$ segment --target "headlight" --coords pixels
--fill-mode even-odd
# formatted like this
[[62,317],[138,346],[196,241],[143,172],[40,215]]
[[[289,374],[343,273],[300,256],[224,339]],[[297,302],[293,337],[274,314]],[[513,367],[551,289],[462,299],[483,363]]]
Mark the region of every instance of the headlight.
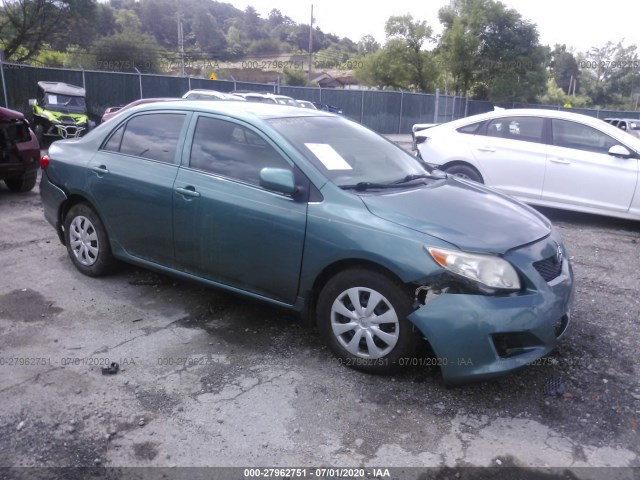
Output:
[[506,290],[519,290],[521,286],[518,274],[510,263],[503,259],[494,255],[469,253],[465,252],[432,247],[425,247],[436,262],[448,271],[479,283],[487,287]]

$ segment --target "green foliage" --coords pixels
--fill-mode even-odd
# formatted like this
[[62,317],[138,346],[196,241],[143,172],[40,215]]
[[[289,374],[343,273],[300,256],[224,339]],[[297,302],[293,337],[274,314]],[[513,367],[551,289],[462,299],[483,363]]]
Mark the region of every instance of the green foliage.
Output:
[[358,55],[363,56],[368,55],[377,51],[381,48],[380,42],[379,44],[372,35],[364,35],[358,43],[357,46]]
[[558,87],[562,89],[564,93],[569,94],[573,91],[575,82],[575,91],[578,91],[580,72],[577,61],[573,54],[567,50],[565,45],[556,45],[553,51],[550,52],[550,57],[549,66],[552,77]]
[[443,68],[452,74],[455,84],[455,89],[464,93],[470,91],[474,93],[478,99],[521,102],[532,101],[546,90],[547,73],[545,68],[547,61],[546,49],[540,45],[536,26],[522,19],[519,13],[494,0],[454,0],[450,5],[440,10],[439,17],[445,28],[443,32],[438,54]]
[[97,67],[106,70],[127,71],[134,72],[136,67],[140,72],[147,73],[153,73],[161,71],[161,48],[153,36],[145,34],[135,34],[128,32],[126,33],[120,33],[98,40],[93,46]]
[[88,69],[96,69],[96,64],[95,57],[87,52],[86,50],[77,45],[72,44],[68,46],[64,54],[63,66],[66,68],[75,69],[79,68]]
[[270,55],[276,55],[280,53],[285,53],[290,51],[290,46],[284,42],[282,42],[272,38],[265,39],[252,41],[247,50],[247,53],[257,55],[267,56]]
[[593,99],[594,104],[601,106],[616,106],[635,109],[634,89],[640,85],[640,59],[639,59],[636,45],[626,46],[621,42],[616,43],[608,42],[604,45],[599,47],[593,47],[581,60],[583,67],[581,71],[581,77],[584,92]]
[[283,70],[282,83],[283,85],[296,86],[308,86],[309,82],[308,81],[307,76],[303,71],[294,69],[284,68]]
[[552,77],[547,80],[547,92],[538,99],[541,104],[548,105],[563,106],[569,104],[573,107],[586,107],[590,105],[591,99],[588,97],[579,95],[575,96],[566,94],[564,90],[558,86],[554,78]]
[[385,26],[387,41],[384,47],[363,58],[363,66],[353,73],[359,81],[367,85],[383,88],[390,87],[418,91],[428,91],[433,90],[438,73],[436,68],[434,54],[423,49],[424,44],[432,41],[432,29],[423,21],[414,20],[412,16],[408,15],[390,17]]
[[44,44],[41,49],[39,53],[35,56],[34,61],[37,65],[51,67],[61,67],[64,65],[65,55],[63,52],[56,51],[51,49],[50,45]]

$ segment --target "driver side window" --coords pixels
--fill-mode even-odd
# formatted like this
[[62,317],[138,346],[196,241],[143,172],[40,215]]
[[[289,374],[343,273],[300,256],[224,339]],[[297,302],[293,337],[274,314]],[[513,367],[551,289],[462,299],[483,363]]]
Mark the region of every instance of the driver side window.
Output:
[[198,119],[194,134],[189,163],[189,167],[259,186],[260,180],[260,171],[266,167],[286,169],[291,170],[291,166],[263,138],[244,126],[224,120],[203,116]]

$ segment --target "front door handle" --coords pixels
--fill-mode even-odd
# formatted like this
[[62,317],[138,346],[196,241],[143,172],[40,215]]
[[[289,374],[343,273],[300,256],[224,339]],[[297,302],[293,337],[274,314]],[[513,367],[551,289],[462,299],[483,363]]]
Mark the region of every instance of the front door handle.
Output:
[[187,186],[183,188],[181,187],[176,188],[176,192],[186,197],[192,197],[196,198],[200,197],[200,193],[196,191],[194,187],[192,186]]
[[556,157],[551,157],[550,160],[552,162],[562,164],[570,164],[571,162],[565,159]]
[[109,171],[106,167],[105,165],[99,165],[101,166],[92,167],[91,170],[99,175],[99,176],[104,175],[109,173]]
[[495,148],[486,146],[488,147],[479,147],[477,148],[479,151],[486,152],[494,153],[496,150]]

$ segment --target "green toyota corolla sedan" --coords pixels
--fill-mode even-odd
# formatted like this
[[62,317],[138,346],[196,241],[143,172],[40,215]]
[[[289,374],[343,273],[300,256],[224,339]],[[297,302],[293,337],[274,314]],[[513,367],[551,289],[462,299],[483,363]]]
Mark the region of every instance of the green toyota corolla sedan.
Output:
[[455,383],[491,377],[521,367],[550,352],[569,324],[574,277],[562,239],[546,218],[533,209],[481,185],[433,170],[375,133],[343,117],[320,111],[257,103],[176,101],[145,105],[131,109],[80,139],[56,141],[41,161],[43,172],[40,188],[46,219],[54,226],[75,267],[88,276],[106,275],[119,260],[245,295],[300,312],[302,317],[314,319],[328,347],[347,365],[369,372],[391,372],[431,350],[446,383]]

